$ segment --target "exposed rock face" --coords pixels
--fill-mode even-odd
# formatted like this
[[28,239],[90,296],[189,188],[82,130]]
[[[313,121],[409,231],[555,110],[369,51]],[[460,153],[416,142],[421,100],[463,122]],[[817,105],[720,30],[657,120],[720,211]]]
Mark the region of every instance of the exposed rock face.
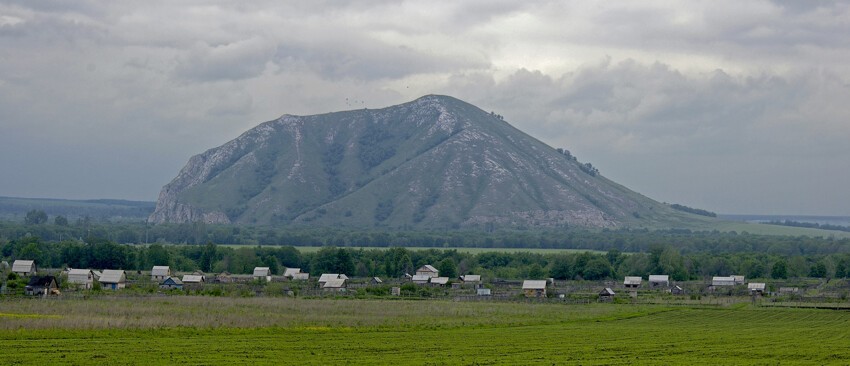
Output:
[[592,175],[582,170],[578,162],[514,128],[496,116],[454,98],[432,95],[404,104],[377,110],[359,110],[310,116],[286,116],[264,123],[223,145],[191,158],[175,179],[161,191],[155,212],[148,218],[152,222],[189,222],[335,226],[358,228],[384,227],[407,228],[449,228],[511,226],[538,227],[570,226],[613,227],[663,221],[671,214],[681,216],[666,206],[631,191],[598,175]]

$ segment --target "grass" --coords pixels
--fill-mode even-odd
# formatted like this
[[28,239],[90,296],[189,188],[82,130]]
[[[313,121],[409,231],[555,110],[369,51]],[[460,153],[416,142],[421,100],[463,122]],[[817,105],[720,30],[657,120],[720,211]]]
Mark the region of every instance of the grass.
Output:
[[[763,308],[746,305],[727,307],[683,307],[604,304],[574,305],[530,303],[358,300],[152,298],[135,299],[105,298],[98,299],[49,301],[20,300],[0,302],[6,314],[18,313],[51,315],[64,314],[59,318],[30,318],[0,319],[0,354],[5,364],[179,364],[195,365],[228,364],[537,364],[623,364],[681,364],[692,365],[743,364],[847,364],[850,360],[846,340],[850,333],[850,311]],[[102,323],[109,316],[117,320],[114,324]]]
[[[404,247],[409,250],[455,250],[461,253],[478,254],[487,252],[508,253],[530,253],[541,254],[574,253],[582,253],[587,252],[599,254],[605,254],[606,252],[602,251],[583,249],[558,249],[526,248],[479,248],[457,247]],[[296,246],[295,248],[302,253],[315,253],[324,247],[313,246]],[[357,246],[355,247],[345,247],[345,248],[369,250],[386,250],[391,247],[363,247]],[[224,245],[218,245],[233,248],[250,247],[255,245],[226,244]]]

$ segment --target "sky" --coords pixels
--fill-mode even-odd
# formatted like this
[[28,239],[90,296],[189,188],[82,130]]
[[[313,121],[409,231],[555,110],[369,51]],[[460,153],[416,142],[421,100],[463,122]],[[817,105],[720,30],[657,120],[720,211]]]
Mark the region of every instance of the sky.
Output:
[[448,94],[504,116],[507,122],[554,147],[567,148],[582,162],[591,162],[605,176],[653,199],[731,214],[850,215],[850,5],[846,2],[816,1],[495,1],[207,1],[92,1],[0,0],[0,196],[67,198],[112,198],[153,201],[191,156],[227,142],[252,127],[285,114],[306,115],[360,108],[379,108],[403,103],[427,94]]

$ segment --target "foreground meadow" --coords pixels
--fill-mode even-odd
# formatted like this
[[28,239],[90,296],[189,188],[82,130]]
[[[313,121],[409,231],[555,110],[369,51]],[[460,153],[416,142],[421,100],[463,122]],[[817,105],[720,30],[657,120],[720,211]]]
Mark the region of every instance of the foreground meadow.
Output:
[[102,298],[50,301],[26,299],[0,302],[0,361],[4,364],[175,364],[204,365],[227,364],[703,364],[849,364],[850,311],[762,308],[743,305],[728,307],[680,307],[601,304],[577,305],[526,303],[362,300],[313,300],[278,298],[141,297],[137,298]]

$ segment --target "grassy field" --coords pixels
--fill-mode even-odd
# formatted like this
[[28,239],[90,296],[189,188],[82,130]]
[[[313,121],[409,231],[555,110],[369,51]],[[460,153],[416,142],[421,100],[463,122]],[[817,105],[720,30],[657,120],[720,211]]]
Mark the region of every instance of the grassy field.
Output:
[[[552,249],[530,248],[469,248],[447,247],[404,247],[409,250],[428,250],[432,249],[439,250],[455,250],[461,253],[479,254],[487,252],[510,253],[519,253],[517,252],[528,253],[547,254],[556,253],[580,253],[589,252],[599,254],[603,254],[607,252],[601,251],[581,249]],[[315,253],[323,247],[310,246],[297,246],[296,248],[302,253]],[[371,250],[386,250],[390,247],[347,247],[345,248]],[[246,245],[232,244],[219,245],[234,248],[246,247]]]
[[5,364],[173,364],[202,365],[225,364],[547,364],[684,364],[689,365],[768,364],[791,365],[849,364],[850,358],[847,339],[850,334],[850,311],[763,308],[741,305],[726,307],[685,307],[601,304],[577,305],[522,303],[365,300],[311,300],[280,298],[245,298],[150,297],[44,301],[27,299],[0,302],[0,359]]

